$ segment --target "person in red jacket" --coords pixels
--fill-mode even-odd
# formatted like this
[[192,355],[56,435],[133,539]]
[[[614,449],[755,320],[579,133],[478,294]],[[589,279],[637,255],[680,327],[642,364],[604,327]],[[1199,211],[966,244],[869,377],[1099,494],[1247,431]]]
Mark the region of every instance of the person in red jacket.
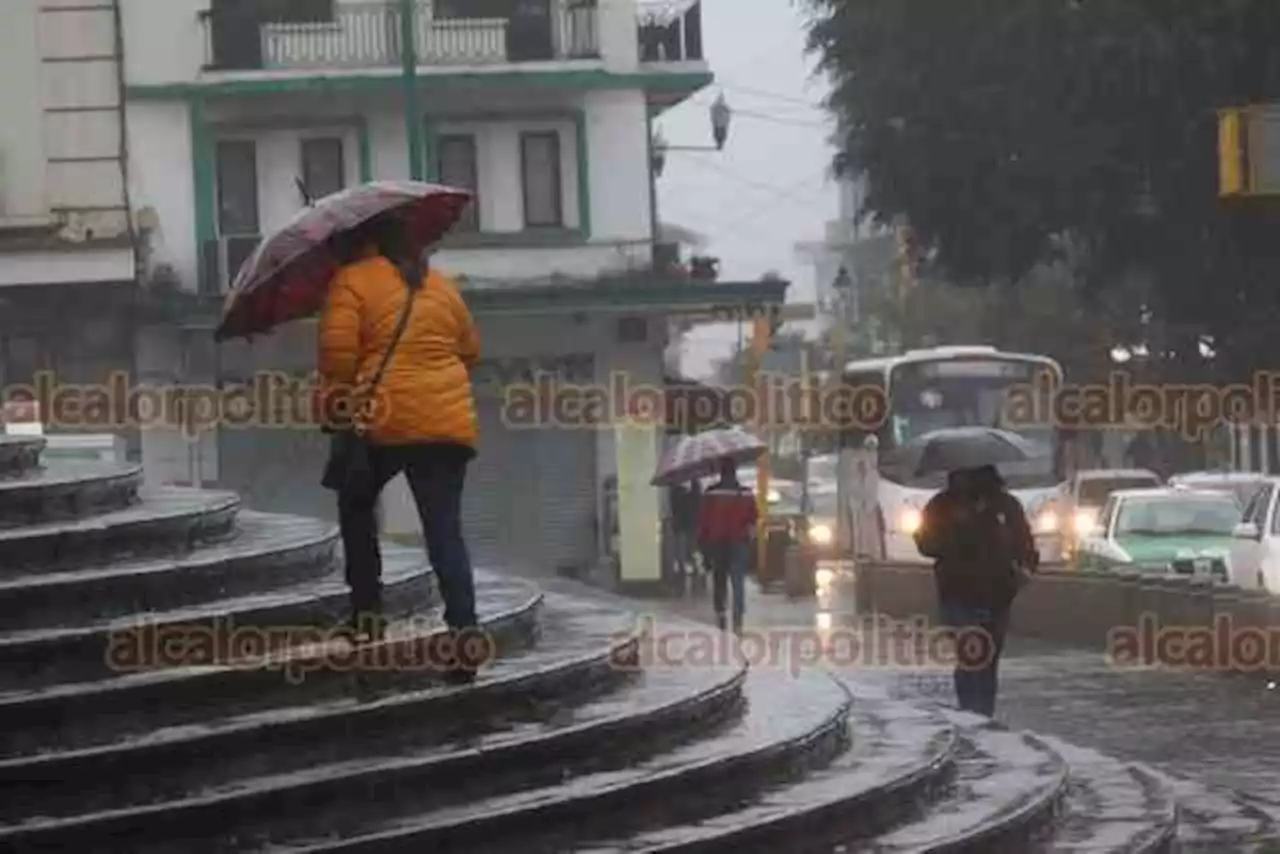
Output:
[[739,483],[735,462],[724,460],[720,466],[720,479],[703,493],[699,508],[698,541],[711,570],[713,582],[713,601],[718,627],[726,629],[727,589],[731,583],[734,597],[732,615],[734,633],[741,633],[745,607],[745,579],[749,557],[749,551],[757,520],[756,500],[753,491]]

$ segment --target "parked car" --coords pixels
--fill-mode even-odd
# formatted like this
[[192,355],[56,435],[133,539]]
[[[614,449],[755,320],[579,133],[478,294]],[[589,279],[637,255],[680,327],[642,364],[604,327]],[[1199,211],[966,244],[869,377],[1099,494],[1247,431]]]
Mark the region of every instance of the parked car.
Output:
[[1121,490],[1112,493],[1105,503],[1092,534],[1082,541],[1077,555],[1080,569],[1103,570],[1130,570],[1147,573],[1208,577],[1225,582],[1232,578],[1230,564],[1233,539],[1240,516],[1234,497],[1219,491],[1186,487]]
[[[777,478],[770,476],[768,484],[767,503],[771,505],[779,504],[786,497],[799,501],[802,485],[796,481]],[[739,482],[756,492],[758,481],[758,470],[756,466],[741,466],[738,471]],[[707,483],[713,483],[716,478],[711,478]]]
[[1202,489],[1229,492],[1235,496],[1242,510],[1260,489],[1271,479],[1268,475],[1255,472],[1199,471],[1174,475],[1169,480],[1170,486],[1186,486]]
[[1280,477],[1268,477],[1247,503],[1235,530],[1231,553],[1232,582],[1247,589],[1262,589],[1274,594],[1280,594],[1280,501],[1276,500],[1280,492]]
[[1062,523],[1065,553],[1069,556],[1077,549],[1081,541],[1092,533],[1096,526],[1099,514],[1110,495],[1119,490],[1159,487],[1162,483],[1160,477],[1152,471],[1141,469],[1084,469],[1076,472],[1067,483],[1065,492]]
[[807,522],[808,542],[814,549],[819,559],[831,559],[836,557],[836,541],[837,517],[839,513],[837,493],[833,485],[824,489],[810,489]]

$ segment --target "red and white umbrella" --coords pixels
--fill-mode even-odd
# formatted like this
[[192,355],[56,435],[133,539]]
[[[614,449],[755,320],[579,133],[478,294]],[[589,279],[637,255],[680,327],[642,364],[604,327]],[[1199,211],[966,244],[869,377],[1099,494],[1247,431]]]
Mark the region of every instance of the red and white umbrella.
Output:
[[437,242],[455,223],[473,196],[467,191],[447,186],[409,181],[382,181],[356,186],[325,197],[298,212],[289,222],[262,241],[239,270],[225,304],[222,321],[214,335],[220,341],[265,333],[286,322],[318,314],[327,297],[329,283],[342,262],[334,250],[332,239],[382,215],[395,215],[403,225],[412,250],[417,251]]
[[721,462],[727,459],[739,464],[747,463],[758,459],[767,450],[767,444],[739,428],[712,430],[683,438],[663,455],[651,484],[657,486],[668,486],[715,474]]

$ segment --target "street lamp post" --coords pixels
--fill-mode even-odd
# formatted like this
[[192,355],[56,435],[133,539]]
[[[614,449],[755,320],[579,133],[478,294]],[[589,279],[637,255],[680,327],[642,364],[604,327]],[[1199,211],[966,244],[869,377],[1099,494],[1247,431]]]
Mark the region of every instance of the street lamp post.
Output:
[[[835,296],[834,356],[832,370],[836,383],[843,383],[844,368],[848,352],[848,340],[851,335],[854,318],[850,318],[856,297],[853,280],[846,267],[842,264],[832,284]],[[835,540],[838,554],[843,554],[850,547],[850,534],[848,523],[847,455],[842,441],[838,443],[837,468],[837,506]],[[835,425],[841,432],[841,436],[845,435],[845,425]]]
[[400,0],[400,34],[402,69],[402,85],[410,174],[412,180],[425,180],[425,147],[423,122],[424,118],[419,112],[417,80],[416,29],[416,0]]

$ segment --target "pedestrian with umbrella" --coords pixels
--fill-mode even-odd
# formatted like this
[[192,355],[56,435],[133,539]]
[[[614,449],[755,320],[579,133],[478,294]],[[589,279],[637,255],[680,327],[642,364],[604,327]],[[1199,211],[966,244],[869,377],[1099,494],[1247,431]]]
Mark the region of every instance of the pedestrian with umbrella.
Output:
[[[415,182],[379,182],[335,194],[300,212],[293,221],[261,244],[238,274],[216,335],[220,340],[265,332],[285,321],[320,313],[317,413],[333,440],[321,484],[336,493],[352,610],[352,630],[356,642],[381,643],[385,626],[381,593],[381,559],[376,509],[383,487],[397,475],[404,472],[418,510],[428,553],[445,604],[444,619],[458,642],[477,627],[472,568],[461,525],[461,498],[468,463],[475,455],[477,420],[469,372],[479,359],[479,342],[473,320],[453,280],[424,263],[424,251],[453,226],[471,197],[461,190]],[[449,675],[453,681],[472,681],[478,661],[453,660]],[[476,648],[471,643],[455,642],[453,649]]]
[[652,483],[659,486],[694,480],[717,473],[720,479],[702,493],[698,508],[697,539],[712,575],[714,610],[718,627],[723,631],[728,627],[729,593],[732,588],[732,627],[735,633],[741,634],[745,613],[745,580],[757,518],[757,501],[751,489],[742,485],[737,476],[737,465],[758,459],[768,447],[763,443],[741,429],[711,430],[682,440],[663,457]]
[[1040,451],[1014,434],[990,428],[958,428],[931,432],[902,448],[906,454],[917,456],[916,476],[947,472],[947,487],[928,502],[914,538],[921,554],[935,560],[935,577],[941,622],[955,632],[958,640],[954,682],[958,705],[963,710],[993,717],[998,687],[998,665],[1004,646],[1011,608],[1018,591],[1038,566],[1039,556],[1028,520],[1020,502],[1008,492],[996,466],[1031,459]]

